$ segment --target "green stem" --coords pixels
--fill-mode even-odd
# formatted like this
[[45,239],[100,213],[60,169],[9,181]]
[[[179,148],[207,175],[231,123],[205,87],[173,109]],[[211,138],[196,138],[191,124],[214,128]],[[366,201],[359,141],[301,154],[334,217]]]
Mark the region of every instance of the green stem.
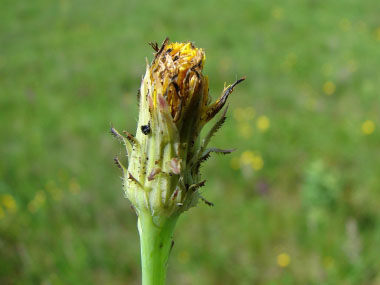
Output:
[[167,218],[157,219],[152,217],[150,213],[141,211],[139,214],[138,221],[138,226],[140,237],[141,254],[142,274],[142,285],[165,285],[166,273],[167,264],[172,245],[172,236],[178,216]]

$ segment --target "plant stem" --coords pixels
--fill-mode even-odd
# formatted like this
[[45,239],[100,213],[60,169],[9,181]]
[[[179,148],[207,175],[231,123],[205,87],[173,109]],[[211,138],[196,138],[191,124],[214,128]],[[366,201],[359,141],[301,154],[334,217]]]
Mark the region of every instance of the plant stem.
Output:
[[167,264],[172,245],[172,236],[178,216],[158,219],[157,217],[152,217],[150,213],[144,211],[140,211],[138,219],[138,226],[140,237],[141,254],[142,274],[142,285],[165,285]]

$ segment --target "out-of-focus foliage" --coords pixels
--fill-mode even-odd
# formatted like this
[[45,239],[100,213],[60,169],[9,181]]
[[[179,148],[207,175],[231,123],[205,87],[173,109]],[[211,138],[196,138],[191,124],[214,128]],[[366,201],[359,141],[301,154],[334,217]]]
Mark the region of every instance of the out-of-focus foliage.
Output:
[[108,133],[111,121],[118,129],[135,130],[137,114],[136,95],[145,66],[145,57],[151,60],[153,50],[146,44],[151,41],[161,42],[168,35],[174,42],[190,40],[206,50],[205,74],[209,74],[211,95],[217,99],[225,81],[230,83],[244,74],[248,79],[231,95],[227,122],[210,144],[222,148],[238,148],[231,156],[212,157],[202,171],[207,183],[202,193],[215,207],[200,205],[181,216],[175,235],[175,244],[169,264],[169,284],[379,284],[380,216],[378,204],[380,200],[380,111],[380,32],[380,1],[186,1],[70,1],[19,1],[3,0],[0,4],[0,284],[140,284],[139,249],[135,215],[122,193],[118,170],[113,164],[113,155],[123,156],[123,149]]
[[306,169],[305,180],[301,189],[301,197],[302,201],[309,225],[314,227],[321,223],[328,223],[330,215],[335,214],[339,206],[339,199],[342,199],[341,194],[341,189],[338,184],[336,177],[330,172],[326,170],[322,161],[315,161]]

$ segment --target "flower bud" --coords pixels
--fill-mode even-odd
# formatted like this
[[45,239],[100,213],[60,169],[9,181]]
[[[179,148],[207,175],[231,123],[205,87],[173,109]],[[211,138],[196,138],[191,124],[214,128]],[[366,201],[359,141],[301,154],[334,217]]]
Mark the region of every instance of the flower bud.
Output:
[[139,99],[139,116],[136,137],[125,131],[126,138],[112,127],[111,132],[126,145],[128,157],[128,168],[124,167],[116,157],[115,161],[123,171],[124,188],[126,196],[132,203],[138,214],[142,211],[148,211],[154,217],[168,217],[179,214],[197,204],[199,199],[206,201],[199,193],[199,188],[205,185],[205,180],[201,180],[199,170],[201,163],[205,161],[212,152],[229,153],[233,150],[224,150],[213,148],[207,148],[210,139],[221,126],[225,120],[226,110],[204,138],[200,140],[200,132],[204,125],[208,122],[223,108],[229,95],[237,84],[246,78],[239,79],[235,83],[224,88],[221,97],[211,104],[208,89],[208,77],[203,75],[202,71],[205,60],[205,54],[203,50],[195,47],[192,43],[170,43],[167,38],[160,48],[155,44],[151,44],[155,51],[154,59],[151,64],[147,64],[146,72],[142,80]]

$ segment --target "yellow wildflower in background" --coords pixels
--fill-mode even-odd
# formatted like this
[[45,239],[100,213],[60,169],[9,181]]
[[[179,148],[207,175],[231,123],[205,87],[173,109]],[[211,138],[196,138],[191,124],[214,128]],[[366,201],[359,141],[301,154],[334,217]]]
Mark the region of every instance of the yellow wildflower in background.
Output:
[[375,39],[379,41],[380,41],[380,27],[378,27],[375,31]]
[[240,159],[240,164],[241,166],[245,166],[249,165],[251,168],[255,170],[259,170],[263,168],[264,162],[260,154],[254,152],[249,150],[242,152]]
[[284,268],[288,266],[289,266],[289,265],[291,261],[291,260],[290,256],[286,253],[282,253],[277,256],[277,262],[278,266]]
[[238,132],[241,137],[244,138],[248,138],[252,136],[253,130],[252,125],[250,121],[254,118],[255,114],[254,108],[250,106],[251,107],[241,108],[236,108],[233,113],[233,115],[234,119],[238,122],[237,127]]
[[240,167],[240,161],[238,157],[233,157],[232,159],[231,157],[230,164],[231,168],[235,170],[238,170]]
[[336,89],[336,85],[331,81],[328,81],[324,83],[323,87],[323,91],[326,95],[330,95],[334,94],[334,93]]
[[262,158],[261,155],[255,155],[252,160],[251,165],[254,170],[259,170],[263,168],[264,163]]
[[45,203],[46,199],[46,195],[44,191],[41,190],[36,193],[34,198],[28,204],[28,210],[33,213],[34,213],[42,207]]
[[234,119],[239,122],[245,122],[254,118],[255,112],[254,108],[252,107],[249,107],[245,108],[236,108],[233,113]]
[[63,196],[62,191],[61,189],[57,187],[56,182],[52,180],[49,180],[46,185],[46,189],[51,195],[53,199],[58,201],[62,199]]
[[254,153],[253,152],[248,150],[249,151],[244,151],[241,155],[240,160],[242,164],[250,164],[254,156]]
[[76,179],[74,178],[72,178],[69,183],[69,191],[73,194],[78,194],[80,191],[80,186]]
[[2,194],[0,197],[0,201],[4,208],[10,212],[14,212],[17,211],[17,205],[13,197],[9,194]]
[[257,120],[257,127],[260,131],[265,132],[270,126],[270,121],[268,117],[264,116],[260,116]]
[[367,121],[363,122],[361,129],[362,129],[362,133],[366,135],[369,135],[373,133],[375,129],[375,123],[371,120],[365,120]]

